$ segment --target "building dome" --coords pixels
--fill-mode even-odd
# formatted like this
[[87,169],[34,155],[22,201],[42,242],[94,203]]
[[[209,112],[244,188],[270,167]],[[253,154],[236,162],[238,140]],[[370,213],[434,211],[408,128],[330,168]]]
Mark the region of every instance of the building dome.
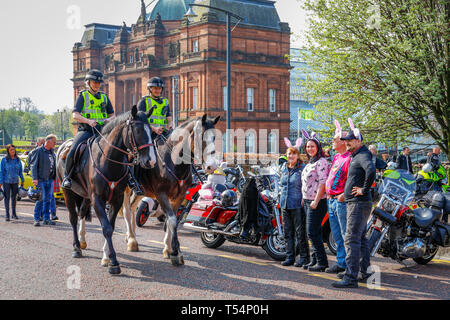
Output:
[[181,20],[189,8],[189,4],[194,2],[194,0],[159,0],[153,9],[151,13],[147,16],[147,20],[155,20],[158,13],[160,14],[162,20]]

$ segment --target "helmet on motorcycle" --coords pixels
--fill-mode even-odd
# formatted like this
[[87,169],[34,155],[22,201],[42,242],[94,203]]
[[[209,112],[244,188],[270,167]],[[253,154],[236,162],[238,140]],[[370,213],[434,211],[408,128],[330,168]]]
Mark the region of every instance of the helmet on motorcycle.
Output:
[[431,169],[433,169],[431,164],[430,163],[426,163],[422,168],[422,171],[426,173],[428,173],[434,170]]
[[228,189],[227,188],[225,185],[221,184],[216,184],[214,188],[214,192],[221,194]]
[[38,201],[41,197],[41,193],[40,189],[34,189],[34,188],[30,186],[28,189],[28,196],[31,200]]
[[27,190],[22,187],[19,187],[18,191],[18,195],[20,198],[24,198],[27,197],[28,193],[27,194]]
[[233,206],[236,203],[237,197],[235,192],[231,190],[225,190],[221,195],[221,200],[222,206],[227,207]]

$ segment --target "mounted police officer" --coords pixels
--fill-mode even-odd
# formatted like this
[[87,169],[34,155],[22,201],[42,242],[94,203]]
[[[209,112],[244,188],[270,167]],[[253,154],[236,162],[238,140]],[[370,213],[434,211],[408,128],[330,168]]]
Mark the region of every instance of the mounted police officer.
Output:
[[147,85],[149,92],[149,96],[146,96],[141,99],[138,104],[138,110],[146,112],[152,107],[154,107],[153,113],[149,118],[149,122],[152,129],[152,137],[153,139],[161,135],[166,137],[170,134],[172,127],[172,116],[170,110],[168,99],[161,97],[164,89],[164,83],[161,78],[157,77],[153,77],[148,81]]
[[105,93],[99,91],[100,87],[103,82],[103,74],[99,70],[93,69],[88,72],[85,78],[85,81],[87,89],[80,92],[73,110],[73,120],[79,123],[77,133],[73,141],[70,152],[67,156],[66,161],[65,175],[62,186],[69,189],[72,187],[71,176],[73,172],[75,152],[80,144],[89,139],[92,135],[97,135],[106,123],[115,117],[113,107],[109,99]]

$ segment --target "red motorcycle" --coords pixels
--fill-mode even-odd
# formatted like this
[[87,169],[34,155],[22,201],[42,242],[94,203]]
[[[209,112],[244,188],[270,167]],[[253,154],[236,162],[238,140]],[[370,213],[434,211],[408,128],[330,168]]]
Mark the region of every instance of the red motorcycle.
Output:
[[248,238],[242,238],[240,235],[241,228],[239,220],[237,217],[238,209],[237,205],[227,206],[223,205],[221,200],[217,199],[206,200],[202,199],[193,204],[186,218],[186,222],[182,225],[187,229],[200,232],[203,244],[209,248],[219,248],[226,240],[240,244],[244,244],[256,246],[261,246],[274,260],[281,261],[285,259],[286,253],[286,248],[279,206],[271,197],[269,193],[263,191],[261,194],[260,207],[264,205],[267,210],[265,216],[266,220],[271,226],[271,232],[262,233],[252,230]]

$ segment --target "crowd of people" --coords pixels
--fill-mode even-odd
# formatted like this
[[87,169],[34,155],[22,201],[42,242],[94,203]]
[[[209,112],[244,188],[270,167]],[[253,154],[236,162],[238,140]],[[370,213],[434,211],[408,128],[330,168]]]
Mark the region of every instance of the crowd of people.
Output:
[[[305,149],[308,161],[302,164],[298,146],[288,148],[286,153],[287,161],[282,167],[280,181],[281,193],[280,202],[287,245],[287,256],[281,265],[301,267],[308,271],[334,273],[342,280],[332,283],[335,288],[358,288],[358,281],[366,280],[371,274],[368,270],[370,263],[370,256],[365,235],[366,226],[372,207],[372,202],[370,189],[376,175],[376,163],[372,154],[366,146],[362,143],[363,139],[358,129],[353,128],[348,133],[337,129],[333,141],[333,149],[336,153],[330,164],[319,140],[314,135],[302,134],[306,138]],[[329,265],[322,237],[322,228],[321,224],[326,214],[328,210],[331,230],[337,246],[337,262],[334,266]],[[311,251],[309,247],[308,238],[311,243]]]

